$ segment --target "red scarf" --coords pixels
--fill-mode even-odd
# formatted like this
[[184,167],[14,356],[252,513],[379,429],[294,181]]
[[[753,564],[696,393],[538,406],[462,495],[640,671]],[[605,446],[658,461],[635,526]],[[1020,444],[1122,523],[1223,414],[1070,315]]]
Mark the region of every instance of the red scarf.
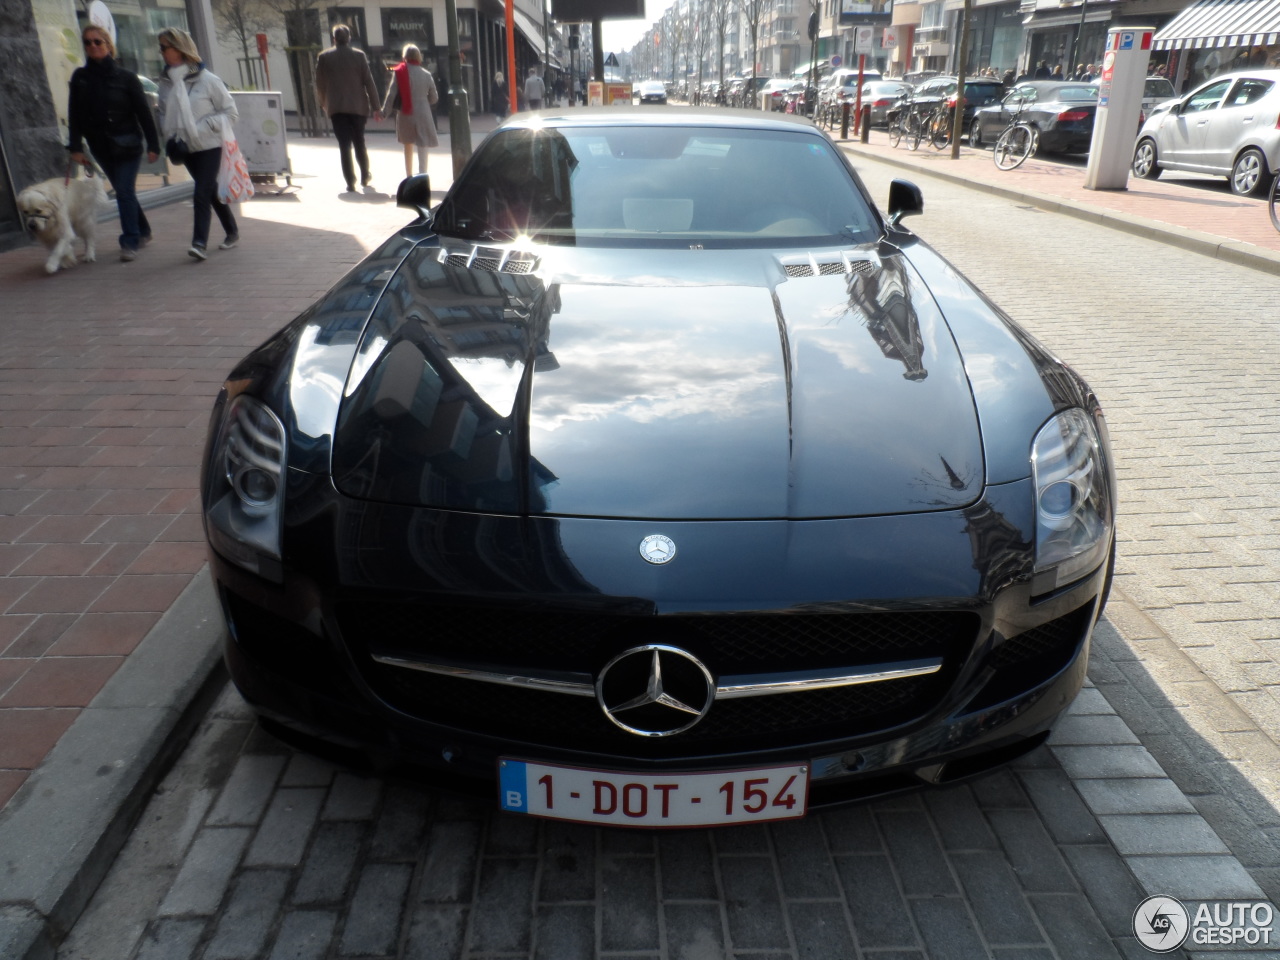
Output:
[[410,65],[406,62],[402,62],[393,69],[398,90],[401,114],[412,116],[413,112],[410,78],[408,69]]

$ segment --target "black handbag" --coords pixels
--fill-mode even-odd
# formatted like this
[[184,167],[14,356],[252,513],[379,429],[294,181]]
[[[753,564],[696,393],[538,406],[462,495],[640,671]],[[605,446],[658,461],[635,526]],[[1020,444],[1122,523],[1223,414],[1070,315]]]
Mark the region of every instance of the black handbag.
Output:
[[110,157],[114,160],[130,160],[140,155],[142,151],[143,143],[141,133],[136,130],[113,132],[107,134],[107,145]]
[[174,163],[182,163],[189,156],[191,151],[186,143],[183,139],[176,137],[170,137],[167,141],[165,147],[166,156]]

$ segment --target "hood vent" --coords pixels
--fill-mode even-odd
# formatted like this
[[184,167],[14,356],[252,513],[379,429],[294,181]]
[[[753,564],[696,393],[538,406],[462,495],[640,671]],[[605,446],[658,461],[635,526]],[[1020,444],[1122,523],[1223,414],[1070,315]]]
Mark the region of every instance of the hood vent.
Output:
[[441,263],[451,266],[483,271],[522,275],[532,273],[538,264],[538,257],[527,251],[493,247],[475,246],[469,252],[440,250],[439,259]]
[[820,276],[858,274],[869,276],[880,269],[879,259],[874,253],[868,254],[860,252],[855,259],[843,253],[833,255],[825,254],[820,257],[813,255],[803,255],[783,258],[779,261],[787,278],[804,278]]

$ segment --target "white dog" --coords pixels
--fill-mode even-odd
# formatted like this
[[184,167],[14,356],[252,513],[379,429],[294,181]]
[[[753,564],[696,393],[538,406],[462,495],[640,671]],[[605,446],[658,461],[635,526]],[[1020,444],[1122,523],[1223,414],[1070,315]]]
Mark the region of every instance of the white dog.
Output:
[[48,274],[54,274],[60,267],[69,268],[76,264],[74,241],[78,236],[85,244],[85,262],[96,261],[95,232],[98,213],[107,200],[103,176],[85,179],[77,178],[67,183],[61,178],[50,179],[26,188],[18,195],[18,205],[29,232],[51,251],[44,267]]

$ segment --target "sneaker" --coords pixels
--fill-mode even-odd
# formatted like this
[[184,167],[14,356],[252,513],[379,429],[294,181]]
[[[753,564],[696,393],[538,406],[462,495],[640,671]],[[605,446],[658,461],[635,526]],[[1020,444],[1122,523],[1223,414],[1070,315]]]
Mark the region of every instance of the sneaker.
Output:
[[196,244],[193,244],[187,251],[189,256],[196,260],[203,261],[208,259],[208,255],[204,246]]
[[219,250],[228,250],[237,246],[239,241],[238,233],[237,235],[228,236],[218,247]]
[[123,262],[131,262],[137,259],[138,253],[137,249],[122,248],[120,254],[120,260]]
[[368,187],[372,186],[372,178],[371,174],[362,177],[362,187]]
[[349,193],[353,193],[356,189],[354,183],[348,183],[345,192]]
[[140,238],[140,247],[144,247],[150,244],[152,240],[152,235],[148,234]]

